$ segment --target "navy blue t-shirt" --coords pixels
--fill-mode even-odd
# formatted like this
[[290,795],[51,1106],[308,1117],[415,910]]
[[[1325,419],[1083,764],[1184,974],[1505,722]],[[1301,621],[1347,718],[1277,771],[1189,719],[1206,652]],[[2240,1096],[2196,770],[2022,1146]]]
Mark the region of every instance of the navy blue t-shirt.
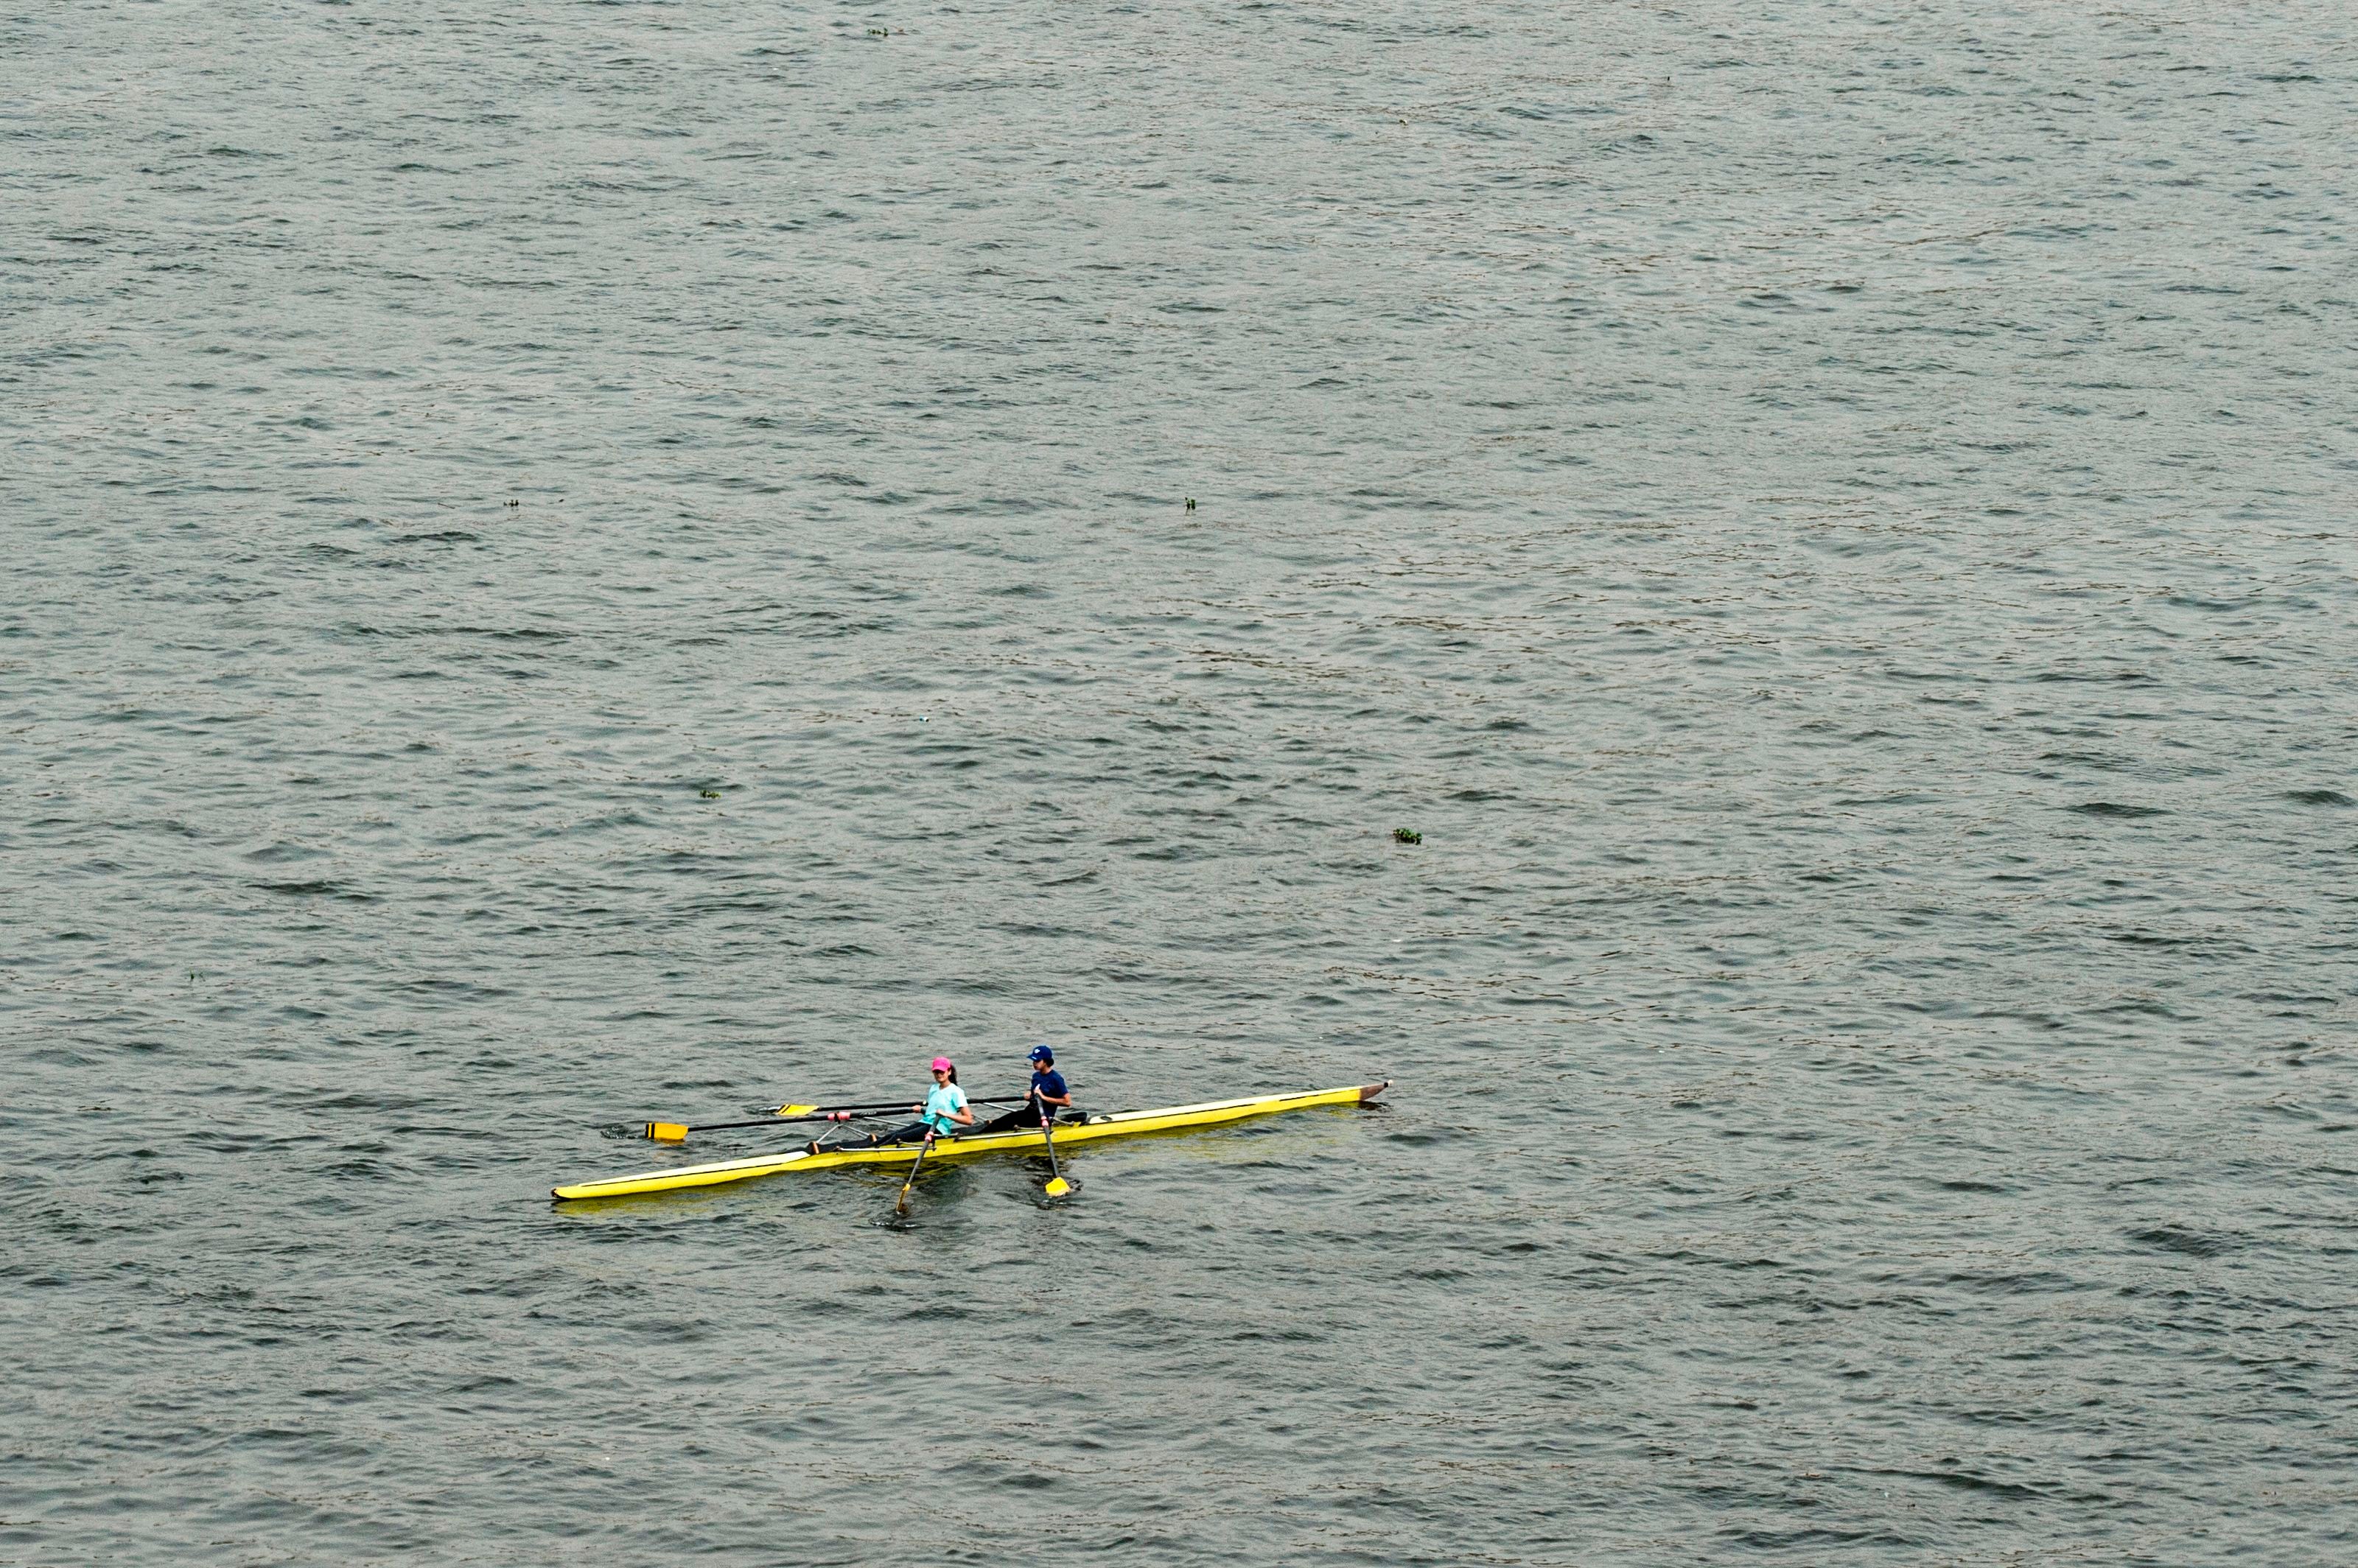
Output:
[[1035,1069],[1032,1076],[1031,1087],[1033,1094],[1063,1097],[1068,1094],[1066,1083],[1060,1074],[1052,1067]]

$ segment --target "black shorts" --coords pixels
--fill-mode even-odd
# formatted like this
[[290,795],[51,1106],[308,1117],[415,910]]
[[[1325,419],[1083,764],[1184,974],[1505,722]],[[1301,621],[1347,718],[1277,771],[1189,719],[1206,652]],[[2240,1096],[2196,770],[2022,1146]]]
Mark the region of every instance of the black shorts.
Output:
[[[1027,1103],[975,1129],[977,1133],[992,1133],[1032,1130],[1042,1126],[1040,1108],[1036,1104]],[[1055,1108],[1059,1120],[1070,1119],[1074,1113],[1067,1108]]]

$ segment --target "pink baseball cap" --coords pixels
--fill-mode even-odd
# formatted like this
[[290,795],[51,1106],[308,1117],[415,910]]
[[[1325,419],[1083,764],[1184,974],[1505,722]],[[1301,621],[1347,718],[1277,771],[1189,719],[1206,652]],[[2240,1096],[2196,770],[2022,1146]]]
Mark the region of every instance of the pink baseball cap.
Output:
[[954,1065],[947,1057],[936,1057],[932,1061],[929,1071],[947,1071],[954,1070]]

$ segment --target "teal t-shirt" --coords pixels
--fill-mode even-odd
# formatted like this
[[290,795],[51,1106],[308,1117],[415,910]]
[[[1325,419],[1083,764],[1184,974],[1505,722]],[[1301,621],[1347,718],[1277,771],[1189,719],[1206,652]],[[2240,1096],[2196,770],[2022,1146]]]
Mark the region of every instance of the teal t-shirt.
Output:
[[953,1084],[936,1086],[928,1093],[922,1119],[938,1133],[947,1133],[956,1124],[952,1113],[968,1108],[968,1100],[961,1087]]

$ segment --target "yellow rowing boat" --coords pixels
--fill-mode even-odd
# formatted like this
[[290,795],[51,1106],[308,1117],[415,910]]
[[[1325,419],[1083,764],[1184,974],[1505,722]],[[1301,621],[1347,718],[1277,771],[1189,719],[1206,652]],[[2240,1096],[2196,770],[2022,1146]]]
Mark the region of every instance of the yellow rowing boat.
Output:
[[[706,1186],[782,1173],[862,1164],[906,1164],[912,1160],[914,1144],[829,1149],[815,1155],[804,1149],[556,1186],[552,1195],[558,1200],[606,1198]],[[1266,1096],[1157,1109],[1107,1113],[1054,1126],[1058,1149],[1101,1139],[1213,1126],[1260,1116],[1317,1107],[1357,1104],[1372,1100],[1390,1086],[1387,1082],[1303,1093]],[[941,1138],[936,1141],[927,1162],[996,1153],[1043,1150],[1044,1135],[1037,1130]]]

